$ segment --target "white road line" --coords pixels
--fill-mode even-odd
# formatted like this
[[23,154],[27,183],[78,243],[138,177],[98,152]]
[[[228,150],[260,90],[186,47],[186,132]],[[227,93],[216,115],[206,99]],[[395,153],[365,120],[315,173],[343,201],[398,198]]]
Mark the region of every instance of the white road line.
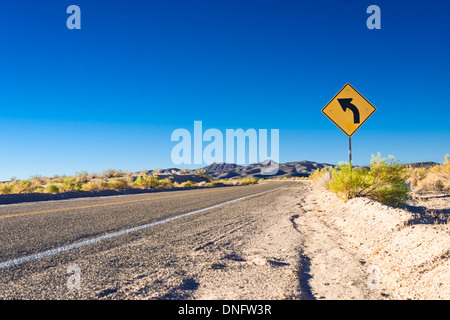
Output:
[[111,233],[84,241],[53,249],[39,253],[15,259],[0,263],[0,270],[14,266],[37,260],[75,249],[124,235],[133,232],[141,230],[172,221],[191,215],[213,209],[259,195],[278,190],[286,187],[280,187],[274,189],[239,198],[234,200],[229,201],[206,208],[186,213],[173,217],[151,223],[140,226],[122,230],[120,231]]

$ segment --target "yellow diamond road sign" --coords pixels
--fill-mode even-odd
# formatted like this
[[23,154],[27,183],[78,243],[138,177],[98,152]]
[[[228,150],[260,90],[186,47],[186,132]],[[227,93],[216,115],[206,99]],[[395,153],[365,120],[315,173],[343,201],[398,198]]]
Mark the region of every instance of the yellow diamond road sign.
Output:
[[374,106],[351,85],[348,82],[333,98],[322,110],[322,113],[326,116],[350,138],[362,125],[376,110],[375,106]]

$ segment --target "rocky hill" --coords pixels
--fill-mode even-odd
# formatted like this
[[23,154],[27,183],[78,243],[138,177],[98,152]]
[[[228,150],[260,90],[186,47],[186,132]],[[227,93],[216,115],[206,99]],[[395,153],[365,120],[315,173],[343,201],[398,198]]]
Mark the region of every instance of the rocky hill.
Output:
[[290,162],[279,164],[279,169],[277,174],[271,176],[261,175],[261,168],[267,168],[271,163],[266,162],[251,164],[246,166],[242,166],[234,164],[219,163],[215,163],[203,168],[211,177],[223,179],[224,178],[236,178],[240,177],[244,178],[249,177],[277,178],[288,177],[304,177],[308,176],[316,170],[323,168],[327,168],[333,165],[320,163],[304,160],[306,161]]

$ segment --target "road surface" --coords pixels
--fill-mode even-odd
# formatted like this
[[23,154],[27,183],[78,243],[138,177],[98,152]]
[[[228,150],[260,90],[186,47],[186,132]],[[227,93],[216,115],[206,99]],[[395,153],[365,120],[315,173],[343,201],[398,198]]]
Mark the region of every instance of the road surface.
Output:
[[304,295],[298,277],[300,258],[298,248],[299,233],[292,226],[292,213],[280,210],[293,187],[299,187],[297,182],[273,182],[251,186],[214,188],[92,198],[87,198],[6,205],[0,206],[0,299],[173,299],[300,298]]

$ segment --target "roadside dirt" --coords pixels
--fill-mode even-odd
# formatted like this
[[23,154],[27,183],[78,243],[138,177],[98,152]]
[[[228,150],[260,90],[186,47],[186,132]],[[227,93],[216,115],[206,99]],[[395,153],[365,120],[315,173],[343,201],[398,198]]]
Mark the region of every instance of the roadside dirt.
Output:
[[[413,195],[404,209],[393,208],[366,198],[356,198],[345,203],[330,192],[313,190],[307,202],[317,205],[317,219],[327,228],[339,233],[339,241],[345,242],[347,248],[353,250],[365,269],[367,278],[367,284],[372,294],[380,294],[384,298],[399,300],[410,299],[450,299],[450,227],[448,223],[450,215],[450,196],[445,194],[439,195]],[[356,260],[349,259],[342,268],[347,269],[348,265]],[[320,291],[320,286],[315,287]]]
[[247,236],[243,242],[233,242],[231,252],[239,252],[240,260],[228,262],[223,268],[203,270],[199,279],[200,286],[193,297],[197,299],[382,299],[386,297],[382,290],[370,290],[368,284],[367,265],[362,254],[347,241],[339,231],[329,226],[321,218],[321,213],[313,196],[313,189],[309,181],[288,189],[260,212],[260,218],[263,222],[253,234]]

